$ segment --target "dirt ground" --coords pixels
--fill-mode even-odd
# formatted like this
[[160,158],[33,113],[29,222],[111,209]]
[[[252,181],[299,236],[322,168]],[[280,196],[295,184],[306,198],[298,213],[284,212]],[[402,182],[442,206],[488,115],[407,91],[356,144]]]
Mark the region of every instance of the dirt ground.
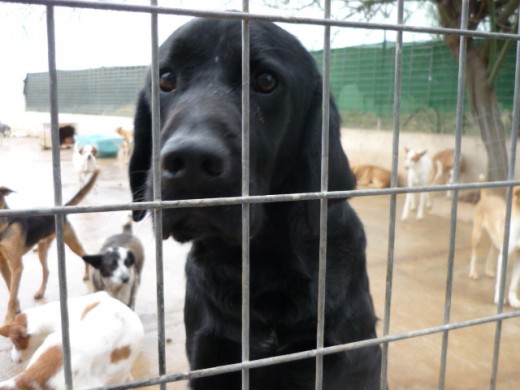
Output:
[[[440,325],[443,321],[449,238],[449,201],[436,195],[431,213],[421,222],[411,219],[405,222],[396,221],[395,261],[390,332],[394,334]],[[11,138],[0,143],[0,184],[17,191],[8,198],[11,208],[53,206],[51,151],[40,148],[38,138]],[[489,387],[496,324],[487,324],[450,332],[446,389],[483,389]],[[461,203],[458,216],[451,321],[455,322],[496,314],[496,308],[492,301],[494,280],[484,278],[470,282],[468,275],[472,205]],[[389,349],[389,383],[391,389],[437,389],[438,383],[442,336],[438,334],[391,343]],[[164,263],[167,373],[171,374],[188,370],[184,349],[184,334],[182,313],[184,292],[184,261],[190,245],[181,245],[171,240],[164,242]],[[352,204],[364,222],[368,238],[368,267],[373,297],[378,317],[383,318],[387,267],[389,202],[388,195],[352,199]],[[156,289],[154,253],[155,244],[149,219],[134,225],[134,232],[142,239],[146,249],[146,263],[135,309],[142,319],[146,330],[144,349],[132,373],[137,380],[157,376],[157,352]],[[102,174],[95,188],[82,205],[119,204],[131,201],[126,174],[126,159],[122,157],[97,160]],[[106,237],[120,231],[128,212],[103,213],[74,215],[68,216],[87,252],[97,251]],[[503,321],[498,376],[498,389],[520,389],[520,318]],[[24,270],[19,298],[23,308],[59,299],[58,286],[56,244],[49,253],[50,277],[46,297],[40,302],[35,302],[32,296],[40,282],[41,270],[35,253],[31,252],[24,257]],[[68,292],[70,296],[85,294],[88,287],[81,281],[83,266],[82,261],[66,249]],[[72,166],[72,150],[61,150],[63,198],[66,202],[78,188],[78,181]],[[24,365],[14,365],[9,358],[10,344],[4,339],[0,339],[0,380],[8,378],[21,370]],[[0,282],[0,319],[4,316],[8,293]],[[185,382],[168,384],[168,389],[188,389]],[[401,211],[403,198],[398,197],[398,216]],[[377,333],[382,334],[382,320]]]

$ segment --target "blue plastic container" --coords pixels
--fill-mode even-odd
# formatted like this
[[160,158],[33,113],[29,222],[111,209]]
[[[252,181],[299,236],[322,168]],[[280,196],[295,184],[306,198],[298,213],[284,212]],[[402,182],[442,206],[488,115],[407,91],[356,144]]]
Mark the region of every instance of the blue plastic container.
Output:
[[81,145],[90,144],[94,145],[98,151],[97,157],[104,158],[117,157],[118,152],[123,142],[123,138],[119,136],[115,135],[92,134],[88,136],[82,135],[75,135],[75,141]]

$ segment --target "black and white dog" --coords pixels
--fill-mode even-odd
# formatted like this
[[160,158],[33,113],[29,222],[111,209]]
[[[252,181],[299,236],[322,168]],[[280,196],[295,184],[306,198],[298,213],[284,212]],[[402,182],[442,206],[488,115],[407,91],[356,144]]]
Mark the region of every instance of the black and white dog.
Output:
[[135,298],[140,282],[140,277],[144,261],[144,249],[139,239],[132,234],[131,223],[130,221],[123,226],[123,233],[111,236],[105,241],[98,254],[81,256],[83,259],[94,268],[90,275],[91,287],[93,291],[105,291],[113,297],[118,299],[134,310],[135,304]]

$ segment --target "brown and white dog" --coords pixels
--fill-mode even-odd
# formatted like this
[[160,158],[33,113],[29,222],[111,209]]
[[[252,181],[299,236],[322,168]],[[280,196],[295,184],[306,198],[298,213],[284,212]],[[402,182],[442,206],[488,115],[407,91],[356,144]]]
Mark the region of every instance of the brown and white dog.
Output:
[[[0,217],[0,271],[10,293],[5,322],[11,322],[20,309],[17,297],[23,269],[22,257],[33,247],[37,244],[39,257],[42,267],[42,284],[34,296],[35,300],[43,298],[45,291],[49,274],[47,263],[47,254],[50,246],[56,234],[55,219],[54,215],[37,215],[24,217]],[[64,230],[64,241],[71,250],[80,257],[87,254],[79,241],[73,228],[69,221],[65,217]],[[92,188],[100,171],[96,170],[87,182],[65,206],[77,205],[88,193]],[[13,191],[5,187],[0,187],[0,210],[9,208],[4,198]],[[88,278],[88,264],[85,263],[85,269],[84,280]]]
[[351,166],[351,169],[354,174],[356,178],[356,184],[359,186],[373,188],[386,188],[390,187],[391,175],[390,171],[387,170],[378,166],[366,164],[357,165]]
[[[407,186],[411,188],[416,187],[425,186],[431,183],[432,179],[432,160],[427,154],[427,150],[416,150],[405,148],[405,162],[404,166],[407,171]],[[416,218],[421,221],[424,217],[424,207],[431,208],[432,203],[430,194],[427,192],[421,192],[419,195],[419,203]],[[415,193],[407,193],[404,204],[401,220],[407,219],[409,215],[409,210],[415,210],[416,206]]]
[[[137,315],[125,305],[102,291],[79,300],[73,298],[67,306],[72,310],[69,330],[72,380],[74,388],[80,389],[121,384],[131,379],[131,370],[141,350],[144,332],[142,323]],[[37,349],[23,372],[13,378],[0,383],[0,390],[31,389],[62,390],[66,388],[64,377],[64,359],[62,343],[61,327],[49,334]],[[36,322],[40,321],[40,331],[44,329],[51,316],[60,319],[56,312],[57,305],[41,305],[38,315],[33,316]],[[80,307],[74,308],[72,301],[78,302]],[[9,336],[13,342],[17,339],[16,331],[14,337]]]
[[[434,172],[433,183],[448,184],[453,184],[453,178],[455,163],[455,153],[454,149],[445,149],[436,153],[432,158]],[[462,155],[460,155],[460,161],[459,172],[463,172],[465,168],[465,163],[464,159]],[[446,195],[450,196],[452,192],[447,191]]]
[[144,248],[140,241],[136,236],[132,234],[131,220],[123,226],[123,233],[111,236],[105,241],[98,254],[88,255],[82,256],[83,260],[94,268],[90,275],[91,287],[93,291],[106,291],[108,294],[124,303],[134,310],[136,294],[140,283],[141,273],[144,261]]
[[[0,335],[9,338],[13,345],[11,356],[12,361],[18,363],[27,360],[43,342],[48,335],[59,330],[61,326],[61,319],[60,304],[58,300],[26,309],[16,315],[14,321],[0,326]],[[106,297],[106,293],[95,293],[81,296],[68,298],[67,303],[69,318],[69,323],[73,324],[81,320],[86,310],[93,305],[97,304]]]
[[[497,195],[488,194],[487,190],[484,187],[481,191],[480,200],[475,207],[473,219],[473,227],[471,243],[471,253],[469,277],[474,280],[478,279],[479,275],[476,269],[477,253],[477,247],[482,237],[484,230],[488,235],[491,242],[491,246],[486,260],[485,273],[487,277],[495,277],[494,260],[497,259],[497,265],[498,275],[500,275],[502,265],[505,216],[506,205],[504,199]],[[508,257],[513,263],[513,273],[511,279],[507,296],[510,305],[516,308],[520,308],[520,301],[517,294],[517,291],[520,280],[520,187],[514,187],[513,194],[512,211],[510,225],[510,231],[508,243]],[[499,279],[497,276],[495,286],[495,292],[494,301],[498,304],[499,292]]]
[[82,145],[76,142],[74,145],[73,160],[74,167],[78,175],[80,186],[83,186],[87,177],[93,173],[97,168],[96,156],[98,151],[96,147],[90,144]]

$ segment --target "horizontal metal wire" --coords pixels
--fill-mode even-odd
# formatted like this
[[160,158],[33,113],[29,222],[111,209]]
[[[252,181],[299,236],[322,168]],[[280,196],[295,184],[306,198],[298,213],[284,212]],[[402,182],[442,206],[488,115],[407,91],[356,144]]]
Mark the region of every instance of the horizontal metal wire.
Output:
[[288,202],[327,199],[342,199],[346,198],[410,193],[431,192],[444,192],[448,190],[475,190],[483,188],[506,188],[520,185],[520,180],[507,181],[466,183],[413,187],[405,187],[378,189],[359,189],[346,191],[317,192],[270,195],[240,196],[232,197],[195,199],[168,201],[151,201],[136,203],[114,204],[83,206],[72,206],[46,207],[19,209],[0,209],[0,217],[73,214],[135,210],[164,209],[190,207],[207,207],[229,205],[283,202]]
[[53,5],[59,7],[86,8],[91,9],[131,12],[152,13],[171,15],[203,17],[225,19],[246,20],[267,21],[294,24],[301,24],[362,29],[398,31],[431,34],[447,34],[461,36],[502,39],[507,40],[520,40],[520,36],[512,33],[493,32],[489,32],[469,30],[463,30],[452,28],[430,27],[415,26],[386,23],[380,23],[349,21],[329,19],[260,14],[250,13],[223,11],[211,11],[164,7],[110,3],[102,3],[89,1],[71,0],[0,0],[0,2],[24,4],[45,5]]
[[[130,210],[159,210],[186,207],[209,207],[213,206],[281,202],[335,199],[351,197],[371,196],[426,192],[443,192],[449,190],[474,190],[482,188],[510,187],[520,185],[520,181],[509,180],[490,183],[471,183],[428,186],[410,188],[402,187],[331,192],[326,191],[307,193],[247,196],[169,201],[156,200],[147,202],[93,206],[66,206],[44,207],[20,210],[0,210],[0,217],[13,216],[57,215]],[[66,0],[0,0],[0,3],[9,3],[28,4],[128,12],[141,12],[155,15],[160,14],[168,15],[197,16],[225,19],[268,21],[276,22],[350,28],[433,34],[450,34],[463,37],[473,37],[503,39],[520,41],[520,36],[516,34],[500,33],[444,28],[411,26],[400,24],[344,21],[318,18],[289,17],[237,12],[203,11],[176,8]],[[160,376],[127,384],[102,388],[109,389],[135,388],[201,377],[250,369],[366,347],[435,334],[468,327],[520,317],[520,311],[516,311],[485,317],[408,332],[391,335],[386,334],[379,338],[323,348],[319,348],[297,353],[182,373]],[[457,219],[452,218],[452,233]],[[392,177],[396,179],[395,163]],[[394,214],[392,222],[396,223]]]
[[316,357],[318,355],[326,355],[383,344],[436,334],[448,331],[456,330],[485,324],[493,322],[506,320],[520,317],[520,311],[515,311],[463,321],[455,323],[436,326],[413,331],[400,333],[372,339],[360,341],[290,354],[255,360],[243,363],[239,363],[220,366],[212,368],[196,370],[188,372],[174,374],[133,382],[123,385],[96,388],[91,390],[125,389],[136,388],[183,380],[239,371],[245,368],[252,369],[299,360]]

